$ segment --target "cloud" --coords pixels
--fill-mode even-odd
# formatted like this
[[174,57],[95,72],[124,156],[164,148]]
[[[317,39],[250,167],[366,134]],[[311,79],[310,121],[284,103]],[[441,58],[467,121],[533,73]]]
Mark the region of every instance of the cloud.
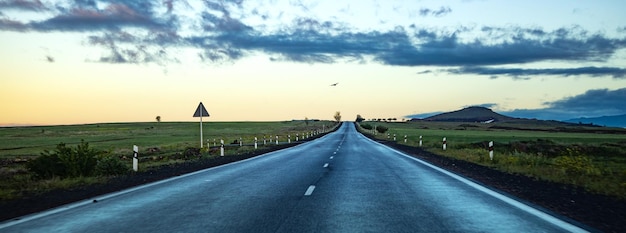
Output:
[[162,23],[157,21],[145,12],[138,11],[125,4],[114,3],[109,5],[104,9],[78,8],[74,8],[64,13],[44,21],[31,24],[32,29],[39,31],[92,31],[104,29],[116,30],[124,26],[137,26],[149,28],[160,27],[167,27]]
[[441,17],[446,15],[452,12],[451,8],[441,6],[438,10],[434,10],[426,8],[421,8],[419,11],[419,15],[422,16],[430,16]]
[[[448,71],[452,73],[474,72],[478,73],[493,72],[492,76],[517,73],[521,75],[548,74],[573,75],[577,73],[595,75],[611,75],[616,78],[624,78],[623,69],[606,67],[586,67],[573,69],[515,70],[476,68],[482,66],[529,63],[543,61],[606,61],[619,50],[626,48],[626,38],[611,38],[599,33],[592,33],[575,26],[548,31],[538,28],[509,27],[505,28],[493,27],[472,28],[462,27],[441,29],[412,26],[406,28],[399,26],[387,31],[360,31],[333,18],[323,20],[308,15],[294,17],[288,21],[282,20],[277,29],[268,30],[265,24],[254,25],[245,20],[259,12],[244,8],[242,0],[219,1],[205,0],[197,4],[181,0],[177,1],[107,0],[100,1],[82,0],[56,4],[38,1],[13,0],[1,3],[0,9],[15,9],[24,11],[45,10],[50,17],[37,21],[18,21],[0,15],[0,30],[23,32],[35,31],[44,32],[82,32],[90,34],[87,44],[102,47],[108,54],[97,61],[120,63],[148,63],[155,62],[166,65],[168,61],[177,61],[176,53],[166,53],[171,48],[193,48],[201,50],[199,56],[206,62],[232,62],[251,54],[266,53],[275,61],[285,61],[309,63],[360,62],[371,61],[392,66],[453,66],[462,68]],[[440,17],[451,13],[451,8],[442,6],[438,9],[420,8],[420,15]],[[186,10],[194,10],[195,14],[189,14]],[[300,1],[291,3],[304,6]]]
[[596,67],[592,66],[588,67],[570,68],[558,68],[536,69],[508,68],[503,68],[477,67],[472,66],[468,67],[464,67],[455,69],[446,69],[442,71],[454,74],[469,74],[488,75],[493,77],[497,77],[497,75],[503,75],[516,77],[523,76],[550,75],[566,76],[587,75],[594,77],[605,76],[612,76],[613,78],[620,79],[626,78],[626,69],[614,67]]
[[534,118],[548,120],[564,120],[582,117],[595,117],[617,115],[626,114],[626,88],[616,89],[618,90],[600,89],[589,90],[582,94],[550,102],[545,102],[546,107],[538,109],[517,109],[510,111],[500,112],[503,114],[516,117],[529,118]]
[[3,9],[13,9],[17,10],[34,11],[41,11],[49,9],[40,1],[38,0],[29,1],[27,0],[8,0],[6,1],[0,2],[0,10]]

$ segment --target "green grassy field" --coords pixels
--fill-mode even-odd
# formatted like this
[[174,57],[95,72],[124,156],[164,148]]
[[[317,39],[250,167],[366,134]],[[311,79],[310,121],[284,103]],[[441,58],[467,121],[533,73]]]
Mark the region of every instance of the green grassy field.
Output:
[[[133,123],[115,123],[57,126],[15,127],[0,128],[0,201],[18,198],[28,193],[40,193],[55,189],[65,189],[89,184],[106,182],[108,177],[95,176],[40,179],[27,169],[28,162],[38,157],[45,151],[54,151],[60,143],[66,144],[68,148],[75,148],[84,140],[91,148],[104,152],[103,156],[121,161],[129,170],[132,163],[133,145],[139,146],[140,171],[148,170],[162,165],[189,162],[190,160],[202,158],[209,159],[214,156],[219,156],[217,150],[209,150],[215,143],[219,147],[221,138],[225,141],[226,155],[239,154],[255,150],[251,145],[257,136],[260,148],[272,146],[276,143],[270,143],[269,138],[274,139],[278,134],[280,142],[285,143],[289,134],[294,142],[297,133],[301,139],[303,134],[308,134],[316,130],[330,130],[337,123],[326,121],[286,121],[284,122],[203,122],[204,144],[199,156],[187,156],[186,152],[190,149],[194,150],[200,148],[200,127],[198,122],[163,122]],[[242,140],[245,146],[230,145],[235,140]],[[267,137],[267,145],[263,146],[263,137]]]
[[[187,147],[200,147],[200,128],[198,122],[151,122],[149,123],[116,123],[58,126],[17,127],[9,128],[0,128],[0,158],[29,157],[37,156],[45,150],[53,150],[57,144],[62,142],[70,146],[79,144],[83,140],[89,143],[92,148],[109,151],[114,154],[131,153],[132,145],[137,145],[141,148],[160,148],[168,151],[183,150]],[[241,137],[245,143],[252,143],[255,136],[260,142],[264,136],[273,136],[280,135],[280,140],[287,141],[287,135],[291,135],[294,141],[296,134],[302,134],[319,128],[330,127],[333,123],[320,121],[316,122],[312,121],[307,125],[302,121],[287,121],[283,122],[203,122],[203,140],[213,146],[213,139],[218,145],[221,138],[228,144]]]
[[[594,127],[575,125],[564,126],[560,124],[527,125],[514,123],[494,123],[490,124],[449,122],[413,122],[399,123],[377,122],[364,122],[360,125],[381,126],[390,129],[384,133],[375,133],[378,138],[392,141],[395,134],[397,143],[419,147],[419,137],[422,136],[422,149],[445,156],[468,161],[497,169],[506,172],[520,174],[546,180],[580,186],[590,191],[626,199],[626,129]],[[494,141],[494,160],[489,159],[487,146],[489,141]],[[374,130],[360,129],[364,132],[374,134]],[[444,136],[446,140],[446,151],[442,149]],[[403,142],[406,134],[407,142]]]

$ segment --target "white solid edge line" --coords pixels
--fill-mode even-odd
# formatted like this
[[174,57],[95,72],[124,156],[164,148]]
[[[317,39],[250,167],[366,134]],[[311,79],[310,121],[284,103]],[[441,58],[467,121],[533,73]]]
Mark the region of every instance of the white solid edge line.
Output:
[[379,143],[364,136],[359,133],[362,137],[370,141],[387,148],[398,154],[408,158],[414,160],[435,170],[447,175],[468,185],[469,186],[496,198],[504,202],[520,209],[528,213],[536,216],[561,228],[570,232],[589,232],[589,231],[555,217],[551,215],[532,207],[506,196],[469,180],[460,176],[438,167],[429,163],[416,158],[380,143]]
[[104,200],[125,194],[164,183],[173,181],[207,171],[250,161],[286,150],[302,146],[326,137],[335,132],[331,132],[317,139],[279,150],[270,152],[246,159],[205,169],[158,181],[133,187],[127,189],[82,200],[49,209],[39,212],[17,217],[0,222],[0,229],[6,228],[15,225],[34,220],[67,210],[90,204],[93,204],[93,200],[99,201]]
[[315,188],[315,186],[314,185],[310,185],[306,191],[304,195],[306,196],[310,196],[313,192]]

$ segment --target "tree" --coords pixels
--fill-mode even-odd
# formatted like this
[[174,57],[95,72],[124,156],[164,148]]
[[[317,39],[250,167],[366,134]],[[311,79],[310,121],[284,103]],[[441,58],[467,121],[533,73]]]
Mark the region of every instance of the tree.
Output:
[[360,114],[357,114],[356,121],[356,122],[360,122],[359,123],[365,120]]
[[304,117],[306,118],[304,120],[306,125],[308,126],[309,125],[309,121],[308,117]]
[[161,116],[156,116],[156,120],[157,122],[161,122]]
[[334,119],[338,122],[342,121],[341,120],[341,116],[339,111],[337,111],[334,116]]

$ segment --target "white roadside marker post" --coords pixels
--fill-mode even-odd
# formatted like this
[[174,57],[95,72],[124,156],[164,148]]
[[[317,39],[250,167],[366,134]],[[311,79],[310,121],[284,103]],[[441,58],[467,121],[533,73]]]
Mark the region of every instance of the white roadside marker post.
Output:
[[133,146],[133,171],[137,172],[138,170],[138,146],[134,145]]
[[297,133],[296,136],[296,138],[295,139],[297,143],[299,140],[299,134]]
[[290,145],[291,141],[291,137],[289,133],[288,135],[288,142]]
[[275,144],[278,145],[279,143],[279,136],[278,135],[274,136],[276,137]]
[[404,143],[407,143],[407,135],[404,135]]
[[490,141],[489,144],[489,156],[491,161],[493,161],[494,152],[493,151],[494,147],[493,149],[493,141]]
[[214,137],[213,142],[213,146],[216,146],[216,139]]
[[393,140],[395,143],[396,139],[396,134],[393,134]]
[[240,137],[239,142],[241,148],[243,145],[242,137]]
[[220,141],[221,144],[220,149],[220,156],[224,156],[224,141],[222,138]]
[[419,138],[419,146],[422,147],[422,135],[420,135]]
[[446,142],[446,137],[444,137],[443,140],[443,150],[446,150],[446,146],[447,140]]
[[255,150],[258,148],[257,137],[255,137],[254,140],[254,146]]

